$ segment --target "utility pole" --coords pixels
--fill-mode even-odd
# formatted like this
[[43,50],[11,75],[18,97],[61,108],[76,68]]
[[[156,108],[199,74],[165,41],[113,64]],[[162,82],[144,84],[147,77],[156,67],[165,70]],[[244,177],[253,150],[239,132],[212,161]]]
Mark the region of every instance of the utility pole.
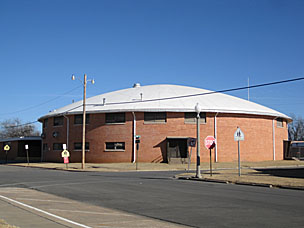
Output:
[[86,105],[85,107],[86,101],[86,90],[87,80],[87,76],[88,75],[84,74],[84,78],[83,85],[84,86],[83,91],[83,126],[82,143],[82,169],[85,169],[85,137],[86,133],[85,135],[86,123]]
[[197,178],[201,178],[200,161],[200,111],[201,109],[198,103],[197,103],[195,107],[195,110],[197,114],[197,159],[196,176]]
[[[88,75],[84,74],[84,80],[82,81],[78,78],[76,79],[80,80],[83,85],[83,119],[82,124],[83,124],[82,141],[82,169],[85,169],[85,140],[86,132],[85,134],[86,126],[86,91],[87,81],[87,76]],[[92,80],[88,80],[93,84],[95,83],[94,79],[90,79]],[[73,74],[72,76],[72,80],[75,80],[76,78]]]

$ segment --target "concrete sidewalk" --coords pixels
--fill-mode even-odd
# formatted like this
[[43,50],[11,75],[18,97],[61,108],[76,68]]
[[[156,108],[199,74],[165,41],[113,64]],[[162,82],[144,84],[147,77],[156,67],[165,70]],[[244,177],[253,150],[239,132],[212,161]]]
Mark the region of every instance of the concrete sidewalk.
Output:
[[[211,177],[209,170],[209,163],[201,163],[202,177],[200,180],[207,181],[214,181],[228,183],[245,184],[275,187],[282,187],[300,189],[304,189],[304,161],[283,160],[283,161],[246,162],[241,162],[241,176],[238,176],[238,166],[237,162],[221,163],[212,163],[213,174]],[[65,164],[61,163],[30,163],[29,165],[26,163],[16,163],[12,164],[8,164],[13,166],[34,167],[60,170],[75,171],[120,172],[151,171],[180,171],[182,172],[174,177],[181,179],[198,180],[195,177],[196,164],[190,164],[190,169],[188,172],[188,165],[186,164],[147,163],[139,163],[136,171],[136,164],[128,163],[108,163],[98,164],[86,163],[85,170],[81,169],[81,163],[69,163],[67,169]]]

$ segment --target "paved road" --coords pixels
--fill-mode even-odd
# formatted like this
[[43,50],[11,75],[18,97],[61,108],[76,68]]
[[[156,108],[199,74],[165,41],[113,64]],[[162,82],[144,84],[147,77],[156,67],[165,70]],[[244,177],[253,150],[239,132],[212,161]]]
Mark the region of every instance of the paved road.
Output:
[[169,222],[194,227],[304,227],[304,208],[304,192],[302,191],[223,184],[176,180],[171,177],[177,172],[140,172],[118,173],[76,172],[72,172],[16,167],[0,166],[0,188],[9,187],[18,187],[29,188],[61,197],[87,203],[91,205],[104,207]]

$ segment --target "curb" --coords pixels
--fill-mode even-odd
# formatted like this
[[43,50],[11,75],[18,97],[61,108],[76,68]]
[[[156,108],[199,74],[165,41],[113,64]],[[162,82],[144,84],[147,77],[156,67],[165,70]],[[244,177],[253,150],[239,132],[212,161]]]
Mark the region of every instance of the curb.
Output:
[[51,170],[55,170],[73,172],[165,172],[170,171],[175,172],[180,171],[184,171],[186,170],[176,169],[165,170],[159,169],[153,170],[149,169],[143,170],[132,170],[128,169],[124,170],[111,169],[103,170],[98,170],[98,168],[95,170],[90,168],[84,169],[86,170],[78,169],[69,168],[67,169],[59,167],[47,167],[37,166],[19,165],[10,164],[6,164],[4,165],[17,167],[32,168],[47,169]]
[[301,186],[296,187],[283,185],[279,185],[267,184],[250,182],[232,181],[224,180],[210,179],[204,178],[188,177],[174,176],[174,178],[182,180],[198,181],[209,182],[217,183],[228,184],[244,185],[262,187],[273,188],[277,188],[295,190],[304,190],[304,187],[299,187]]

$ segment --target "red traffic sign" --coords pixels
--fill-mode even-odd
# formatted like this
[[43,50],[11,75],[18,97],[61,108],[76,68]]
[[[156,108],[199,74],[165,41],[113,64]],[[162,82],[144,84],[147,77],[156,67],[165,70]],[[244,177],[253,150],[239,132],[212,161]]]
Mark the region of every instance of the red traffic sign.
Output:
[[214,137],[212,136],[207,136],[205,139],[205,146],[207,149],[211,149],[215,147],[216,141]]

